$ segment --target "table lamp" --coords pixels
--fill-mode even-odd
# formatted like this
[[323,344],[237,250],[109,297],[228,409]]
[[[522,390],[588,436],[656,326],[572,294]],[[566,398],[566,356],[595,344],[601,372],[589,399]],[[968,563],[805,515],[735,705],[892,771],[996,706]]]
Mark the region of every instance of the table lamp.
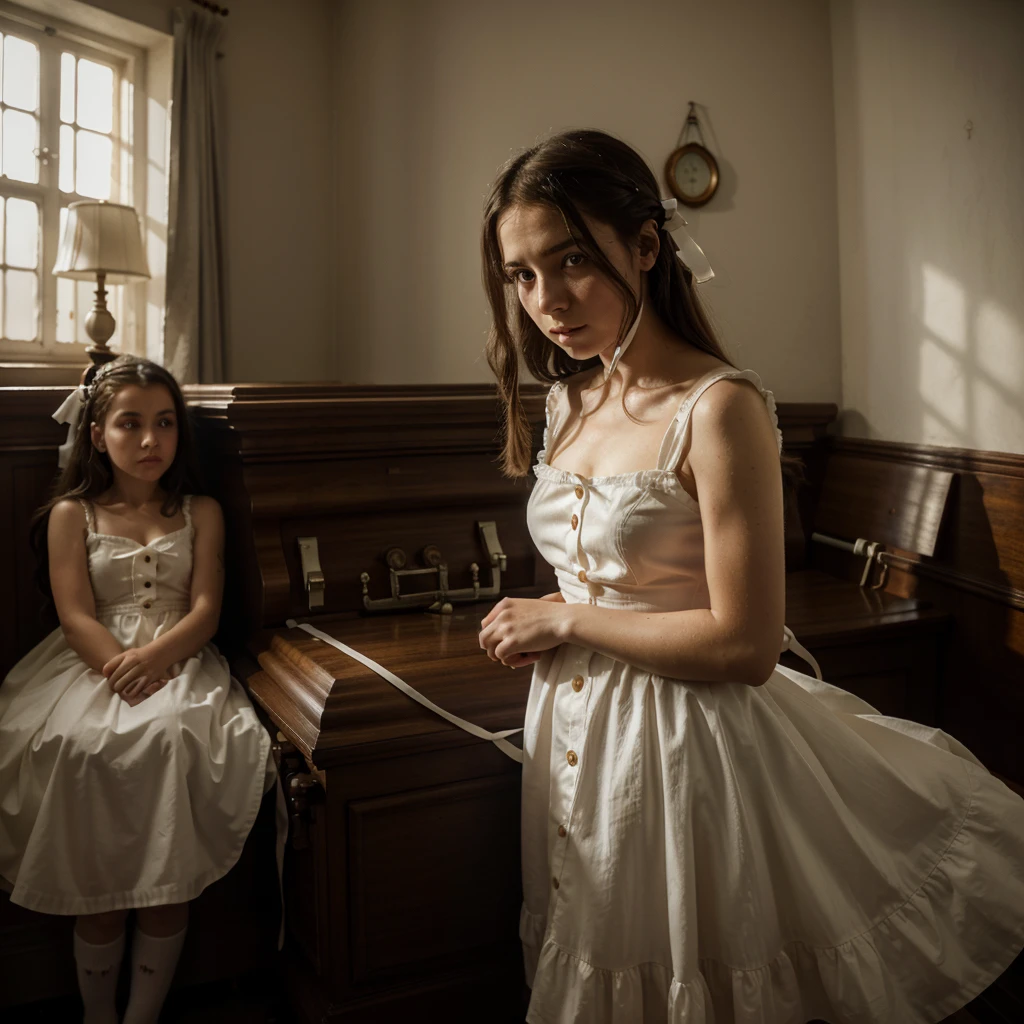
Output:
[[85,321],[86,333],[94,344],[85,350],[94,364],[99,365],[112,360],[116,354],[107,347],[107,342],[114,332],[115,321],[106,304],[106,284],[121,284],[150,277],[142,241],[138,216],[133,207],[101,201],[78,201],[70,204],[53,275],[78,280],[97,280],[95,302]]

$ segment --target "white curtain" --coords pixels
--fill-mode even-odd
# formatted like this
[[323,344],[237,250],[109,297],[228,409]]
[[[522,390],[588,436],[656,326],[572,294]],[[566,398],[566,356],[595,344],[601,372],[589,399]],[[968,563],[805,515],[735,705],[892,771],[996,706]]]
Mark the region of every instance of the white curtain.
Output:
[[184,10],[177,8],[174,13],[174,56],[169,191],[166,313],[164,331],[164,364],[181,383],[210,383],[224,380],[225,348],[220,170],[218,149],[216,53],[222,26],[222,17],[199,8]]

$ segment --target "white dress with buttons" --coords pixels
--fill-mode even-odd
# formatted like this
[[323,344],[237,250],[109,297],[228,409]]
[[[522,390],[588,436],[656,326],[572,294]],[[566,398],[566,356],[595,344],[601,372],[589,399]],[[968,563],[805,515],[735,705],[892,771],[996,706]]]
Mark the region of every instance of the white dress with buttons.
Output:
[[[15,903],[43,913],[75,915],[188,901],[227,872],[238,859],[265,792],[276,779],[268,735],[227,664],[211,644],[171,669],[173,676],[164,688],[132,708],[70,648],[59,627],[15,666],[0,687],[0,876]],[[145,546],[126,538],[95,533],[91,506],[86,505],[88,567],[96,603],[96,617],[126,649],[143,646],[175,625],[189,611],[193,530],[186,497],[185,526]]]
[[[526,717],[522,823],[524,902],[520,931],[532,995],[527,1020],[533,1024],[800,1024],[817,1017],[835,1024],[933,1024],[961,1007],[1000,974],[1024,945],[1024,804],[954,738],[938,730],[884,715],[846,691],[780,665],[763,687],[662,678],[579,646],[565,644],[547,653],[535,668]],[[676,474],[696,399],[719,378],[742,378],[758,387],[775,417],[774,401],[751,370],[707,375],[691,390],[666,434],[656,469],[591,479],[550,467],[542,450],[529,507],[530,533],[554,571],[565,600],[627,610],[666,611],[709,607],[699,506],[682,488]],[[556,383],[549,395],[545,450],[550,450],[568,410],[565,387]]]

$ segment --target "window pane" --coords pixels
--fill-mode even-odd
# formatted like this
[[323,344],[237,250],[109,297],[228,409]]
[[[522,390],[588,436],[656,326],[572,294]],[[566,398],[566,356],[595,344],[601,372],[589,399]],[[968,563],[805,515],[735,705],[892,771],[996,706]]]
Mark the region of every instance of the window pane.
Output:
[[36,273],[16,270],[8,270],[5,275],[5,319],[4,336],[10,340],[33,341],[37,339],[38,305],[38,281]]
[[76,339],[75,294],[75,281],[65,278],[57,278],[57,311],[56,340],[61,343],[73,343]]
[[60,130],[59,159],[59,187],[61,191],[69,193],[74,191],[74,140],[75,130],[69,125],[61,125]]
[[38,182],[38,163],[35,151],[38,146],[38,121],[33,115],[9,109],[3,112],[3,138],[2,142],[3,162],[3,173],[13,179],[34,183]]
[[111,68],[80,57],[78,64],[78,122],[80,126],[102,132],[110,133],[113,128],[113,72]]
[[76,175],[76,189],[79,194],[98,199],[109,199],[111,191],[112,155],[112,142],[109,137],[86,131],[78,131],[77,136]]
[[60,112],[61,120],[65,122],[73,122],[75,118],[75,82],[76,62],[73,53],[63,52],[61,58]]
[[8,198],[6,205],[6,262],[9,266],[36,269],[38,262],[39,236],[39,208],[33,201],[17,198]]
[[19,107],[26,110],[37,111],[39,103],[39,49],[34,43],[8,34],[4,39],[3,68],[3,101],[6,105]]

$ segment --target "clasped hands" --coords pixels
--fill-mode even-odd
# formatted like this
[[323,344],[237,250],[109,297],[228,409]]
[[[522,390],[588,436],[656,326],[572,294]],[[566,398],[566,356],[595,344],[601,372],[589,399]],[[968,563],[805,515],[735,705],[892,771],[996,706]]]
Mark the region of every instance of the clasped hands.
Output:
[[107,679],[112,691],[120,696],[125,702],[134,707],[160,690],[168,681],[169,666],[158,664],[146,647],[128,649],[114,656],[103,666],[102,673]]
[[482,621],[479,642],[490,658],[512,668],[520,668],[538,661],[546,651],[568,641],[571,609],[558,592],[536,599],[502,598]]

